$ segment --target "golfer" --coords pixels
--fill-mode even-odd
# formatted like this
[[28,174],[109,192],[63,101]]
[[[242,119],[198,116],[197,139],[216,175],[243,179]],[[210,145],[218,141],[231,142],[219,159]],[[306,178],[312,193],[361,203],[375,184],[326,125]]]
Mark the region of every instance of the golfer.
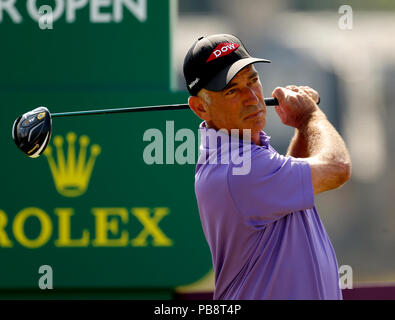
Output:
[[[202,121],[200,128],[205,137],[215,133],[217,139],[201,139],[201,154],[195,172],[195,191],[203,230],[211,251],[213,267],[215,272],[215,286],[214,299],[342,299],[336,255],[314,204],[314,195],[340,187],[351,177],[351,160],[343,140],[318,106],[319,96],[311,87],[299,86],[278,87],[271,93],[279,102],[275,109],[283,124],[295,128],[295,133],[291,141],[286,155],[280,155],[270,144],[270,138],[263,130],[266,124],[266,107],[261,83],[253,63],[267,63],[271,61],[251,57],[239,39],[233,35],[219,34],[199,38],[192,46],[184,59],[184,75],[190,95],[189,106]],[[250,146],[250,168],[247,172],[236,174],[237,164],[231,161],[208,161],[208,159],[232,157],[231,152]],[[243,130],[249,130],[251,139],[245,139],[242,134]],[[240,138],[230,134],[232,129],[240,131]]]

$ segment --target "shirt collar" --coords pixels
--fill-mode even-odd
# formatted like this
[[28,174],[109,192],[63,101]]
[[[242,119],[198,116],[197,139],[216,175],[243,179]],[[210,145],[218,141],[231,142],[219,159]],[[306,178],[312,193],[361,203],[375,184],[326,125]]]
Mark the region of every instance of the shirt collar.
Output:
[[[263,131],[261,131],[260,134],[260,141],[261,145],[257,147],[263,147],[268,148],[269,146],[271,137],[268,135]],[[206,121],[204,121],[200,124],[199,129],[203,130],[214,129],[209,127]],[[220,132],[218,133],[221,135],[224,133]],[[204,144],[203,140],[202,143],[203,144]],[[253,144],[253,142],[250,143]],[[205,147],[207,147],[206,145]]]

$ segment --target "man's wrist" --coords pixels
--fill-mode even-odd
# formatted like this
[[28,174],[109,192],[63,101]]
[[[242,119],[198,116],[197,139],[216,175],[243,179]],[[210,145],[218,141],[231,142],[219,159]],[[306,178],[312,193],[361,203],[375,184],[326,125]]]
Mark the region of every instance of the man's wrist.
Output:
[[306,115],[300,123],[301,123],[300,126],[296,127],[297,130],[302,132],[304,131],[313,123],[321,121],[326,121],[327,119],[326,115],[318,108],[317,109],[310,113]]

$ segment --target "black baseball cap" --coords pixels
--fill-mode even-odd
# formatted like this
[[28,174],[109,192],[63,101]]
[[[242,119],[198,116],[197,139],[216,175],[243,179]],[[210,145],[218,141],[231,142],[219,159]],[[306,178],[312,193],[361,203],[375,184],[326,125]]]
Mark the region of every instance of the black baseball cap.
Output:
[[205,37],[200,37],[192,46],[187,53],[184,60],[183,70],[187,88],[191,95],[195,96],[203,88],[213,91],[219,91],[223,90],[239,71],[248,65],[259,62],[263,62],[270,63],[270,61],[265,59],[255,58],[250,55],[240,40],[236,36],[229,34],[215,34]]

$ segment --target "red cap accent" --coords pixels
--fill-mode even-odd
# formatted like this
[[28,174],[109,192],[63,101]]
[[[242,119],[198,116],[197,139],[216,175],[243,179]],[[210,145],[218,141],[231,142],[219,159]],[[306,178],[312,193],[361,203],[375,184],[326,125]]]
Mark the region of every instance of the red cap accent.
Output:
[[206,62],[208,62],[210,61],[229,54],[235,50],[240,46],[239,44],[231,43],[222,43],[218,45],[211,54]]

